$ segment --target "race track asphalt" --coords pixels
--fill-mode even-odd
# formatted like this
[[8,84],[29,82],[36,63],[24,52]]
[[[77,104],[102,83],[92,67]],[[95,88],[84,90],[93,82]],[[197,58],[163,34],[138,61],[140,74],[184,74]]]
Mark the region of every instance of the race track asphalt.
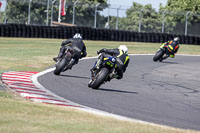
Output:
[[38,80],[42,86],[54,93],[64,98],[79,104],[93,108],[120,115],[140,120],[179,128],[200,130],[200,56],[189,56],[177,55],[175,59],[168,59],[162,62],[152,62],[153,55],[132,55],[130,58],[130,62],[126,72],[122,80],[113,79],[112,81],[102,85],[99,90],[94,90],[88,87],[88,83],[90,76],[90,69],[93,65],[96,59],[90,59],[82,60],[70,70],[63,73],[59,76],[55,76],[52,71],[39,77]]

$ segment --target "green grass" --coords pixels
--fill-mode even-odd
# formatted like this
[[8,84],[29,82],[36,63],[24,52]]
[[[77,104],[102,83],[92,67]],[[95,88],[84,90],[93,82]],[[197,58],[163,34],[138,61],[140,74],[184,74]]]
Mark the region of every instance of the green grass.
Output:
[[[7,70],[26,71],[41,71],[55,63],[52,60],[53,57],[57,56],[58,52],[60,48],[60,44],[63,39],[45,39],[15,38],[0,38],[0,72]],[[96,51],[102,48],[116,48],[121,44],[125,44],[127,45],[129,49],[129,53],[136,54],[145,54],[150,53],[154,54],[161,44],[157,43],[153,44],[154,43],[148,43],[126,42],[116,42],[94,41],[85,41],[86,47],[87,47],[88,57],[95,56],[97,56]],[[181,47],[178,53],[181,54],[200,54],[200,45],[181,45]]]
[[[14,94],[6,91],[0,91],[0,133],[33,133],[37,132],[42,133],[61,133],[65,132],[76,133],[195,133],[198,131],[187,130],[183,130],[162,126],[154,126],[147,124],[143,124],[131,122],[117,120],[109,117],[104,117],[84,112],[74,109],[63,107],[43,104],[32,102],[25,100]],[[53,57],[57,56],[60,46],[61,39],[39,39],[17,38],[0,38],[0,72],[13,70],[18,71],[41,71],[55,63],[52,60]],[[160,44],[128,42],[115,42],[93,41],[85,41],[87,47],[88,57],[96,56],[96,51],[102,48],[115,48],[122,44],[126,44],[129,49],[129,53],[136,54],[145,54],[150,53],[154,54],[157,49],[159,48]],[[182,54],[200,54],[200,46],[194,45],[181,45],[179,53]]]
[[119,133],[197,133],[197,131],[188,130],[184,130],[167,127],[161,126],[154,126],[147,124],[142,124],[133,122],[123,121],[118,120],[108,117],[104,117],[85,112],[70,108],[57,106],[38,103],[32,102],[25,100],[14,94],[1,91],[0,92],[0,132],[3,133],[62,133]]

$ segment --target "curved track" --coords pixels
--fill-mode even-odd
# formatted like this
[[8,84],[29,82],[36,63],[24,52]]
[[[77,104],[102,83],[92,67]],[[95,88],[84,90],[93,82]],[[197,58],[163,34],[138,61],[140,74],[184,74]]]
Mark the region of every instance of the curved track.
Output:
[[90,107],[108,112],[141,120],[175,127],[200,130],[200,60],[200,56],[182,56],[178,55],[175,59],[168,59],[162,62],[152,62],[153,55],[134,55],[130,57],[130,64],[122,80],[114,80],[101,86],[99,90],[93,90],[87,87],[90,75],[89,69],[91,68],[96,59],[81,60],[78,65],[74,66],[72,70],[64,72],[61,76],[56,76],[51,72],[39,77],[38,80],[43,86],[59,96],[82,105]]

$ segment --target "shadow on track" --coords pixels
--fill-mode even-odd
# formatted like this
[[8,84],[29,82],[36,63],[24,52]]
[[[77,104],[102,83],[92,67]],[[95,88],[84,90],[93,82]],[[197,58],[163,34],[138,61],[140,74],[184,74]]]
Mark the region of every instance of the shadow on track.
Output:
[[138,92],[134,92],[128,91],[119,90],[109,89],[100,88],[97,90],[104,91],[113,92],[126,93],[138,94]]
[[168,61],[161,61],[163,62],[159,62],[157,63],[161,63],[172,64],[180,64],[182,63]]
[[87,79],[91,79],[88,77],[79,76],[67,75],[58,75],[60,76],[67,77],[74,78]]

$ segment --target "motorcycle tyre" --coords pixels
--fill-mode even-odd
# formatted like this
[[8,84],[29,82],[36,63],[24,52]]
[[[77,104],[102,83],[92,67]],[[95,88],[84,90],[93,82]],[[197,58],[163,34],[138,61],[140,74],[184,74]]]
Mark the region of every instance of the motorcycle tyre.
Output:
[[163,54],[164,56],[164,51],[160,49],[160,50],[156,52],[155,56],[153,57],[153,61],[158,61],[161,57],[162,59]]
[[89,82],[88,86],[92,88],[93,89],[98,89],[101,85],[102,84],[103,84],[106,78],[109,73],[109,69],[105,67],[101,69],[101,70],[97,75],[94,80],[95,81],[90,82],[92,81]]
[[54,71],[55,76],[56,75],[60,75],[60,74],[68,63],[69,63],[69,60],[67,58],[63,58],[60,63],[56,65],[56,69]]

